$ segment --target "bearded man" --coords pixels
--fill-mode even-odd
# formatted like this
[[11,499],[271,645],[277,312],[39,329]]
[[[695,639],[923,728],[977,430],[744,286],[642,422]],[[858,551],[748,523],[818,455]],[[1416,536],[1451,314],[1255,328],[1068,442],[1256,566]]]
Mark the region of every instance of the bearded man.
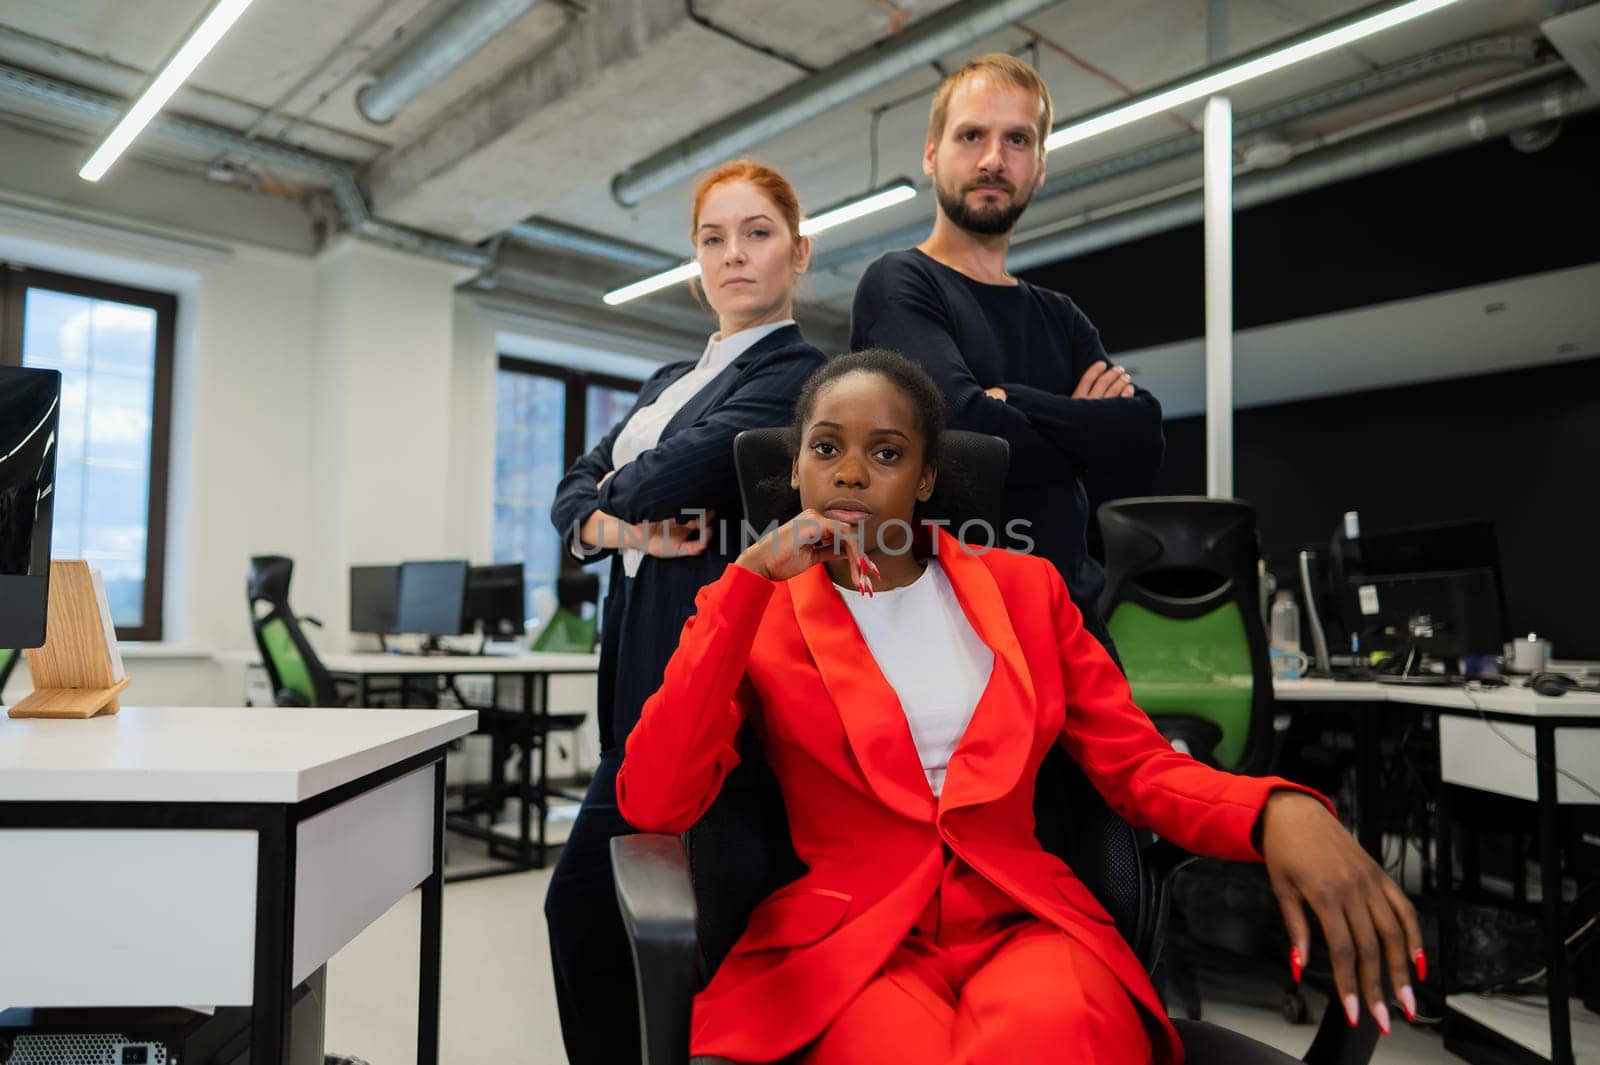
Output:
[[1146,491],[1164,453],[1160,404],[1108,359],[1096,328],[1070,298],[1010,276],[1005,262],[1014,227],[1045,176],[1044,140],[1051,128],[1052,106],[1048,88],[1034,69],[1009,55],[981,56],[946,78],[934,95],[922,165],[937,194],[937,214],[931,235],[914,249],[888,253],[868,267],[854,296],[851,349],[877,347],[900,351],[925,367],[944,392],[949,426],[1001,436],[1011,444],[1004,510],[995,543],[1043,555],[1058,567],[1090,630],[1110,647],[1097,606],[1105,575],[1086,547],[1089,501],[1084,482],[1114,487],[1117,494]]

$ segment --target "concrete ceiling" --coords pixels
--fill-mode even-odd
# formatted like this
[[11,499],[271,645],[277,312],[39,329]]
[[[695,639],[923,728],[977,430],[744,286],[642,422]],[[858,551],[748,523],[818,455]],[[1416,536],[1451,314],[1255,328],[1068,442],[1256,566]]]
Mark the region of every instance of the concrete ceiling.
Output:
[[[382,126],[365,121],[354,105],[355,92],[378,68],[449,13],[457,0],[257,0],[169,107],[172,113],[348,162],[356,168],[376,217],[467,244],[484,240],[534,215],[678,256],[687,254],[687,180],[625,209],[608,193],[611,177],[652,153],[807,76],[797,64],[822,69],[865,47],[890,40],[893,17],[911,25],[950,5],[937,0],[694,0],[693,12],[790,58],[765,55],[695,22],[687,0],[541,0],[490,44]],[[1015,51],[1034,59],[1053,90],[1059,119],[1088,111],[1207,66],[1208,0],[1070,0],[942,58],[946,67],[985,51]],[[818,252],[929,223],[933,207],[918,165],[928,102],[939,74],[926,66],[752,150],[787,173],[810,208],[823,207],[901,173],[925,186],[916,200],[826,235]],[[128,99],[212,1],[0,0],[0,63]],[[1507,34],[1537,39],[1539,23],[1576,0],[1466,0],[1449,9],[1233,91],[1238,115],[1452,43]],[[1518,69],[1515,62],[1461,68],[1279,128],[1290,143],[1343,136],[1365,124]],[[1024,235],[1196,181],[1200,160],[1190,156],[1042,201],[1023,220]],[[1227,53],[1233,56],[1360,8],[1366,0],[1227,0]],[[1051,155],[1054,177],[1192,128],[1199,107],[1146,121]],[[104,130],[30,100],[0,94],[0,136],[42,131],[85,152]],[[867,259],[813,273],[805,297],[837,324]],[[133,150],[167,168],[202,173],[229,157],[146,141]],[[536,252],[521,255],[514,271],[571,286],[571,261]],[[641,300],[630,313],[680,312],[689,306],[681,291]],[[621,283],[642,271],[606,262],[591,270],[594,285]],[[311,193],[320,187],[304,175],[266,174],[281,197],[283,184]],[[55,181],[76,182],[67,169]]]

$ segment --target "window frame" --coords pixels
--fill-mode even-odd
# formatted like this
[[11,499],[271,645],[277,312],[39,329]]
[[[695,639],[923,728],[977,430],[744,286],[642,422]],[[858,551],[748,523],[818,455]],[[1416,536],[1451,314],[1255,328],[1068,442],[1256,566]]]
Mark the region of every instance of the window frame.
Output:
[[[563,440],[562,470],[568,470],[586,452],[585,443],[588,427],[587,388],[591,386],[630,391],[638,394],[645,382],[602,372],[582,370],[534,359],[501,353],[498,357],[497,370],[553,379],[561,382],[565,387],[564,406],[566,413]],[[561,551],[558,573],[582,569],[583,563],[566,551]]]
[[179,300],[176,294],[35,268],[0,260],[0,365],[19,366],[23,365],[23,333],[27,290],[34,288],[146,308],[157,314],[152,389],[151,436],[146,519],[145,569],[141,625],[116,628],[117,639],[131,641],[160,641],[163,637],[172,409],[173,370]]

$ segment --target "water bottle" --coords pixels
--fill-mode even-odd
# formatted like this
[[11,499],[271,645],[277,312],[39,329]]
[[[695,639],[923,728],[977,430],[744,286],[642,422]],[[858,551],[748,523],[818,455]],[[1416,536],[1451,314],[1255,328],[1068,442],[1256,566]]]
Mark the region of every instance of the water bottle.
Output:
[[1303,675],[1309,663],[1301,650],[1300,637],[1300,614],[1292,590],[1277,590],[1271,610],[1269,631],[1271,667],[1274,678],[1280,680],[1293,680]]

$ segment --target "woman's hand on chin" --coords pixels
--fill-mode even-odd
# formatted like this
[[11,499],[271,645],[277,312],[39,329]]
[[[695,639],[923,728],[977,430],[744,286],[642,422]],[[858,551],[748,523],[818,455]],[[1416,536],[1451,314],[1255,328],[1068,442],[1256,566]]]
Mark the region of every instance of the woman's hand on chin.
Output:
[[1279,790],[1270,796],[1261,815],[1261,849],[1273,889],[1281,907],[1294,954],[1291,959],[1296,979],[1309,957],[1310,932],[1305,913],[1307,904],[1318,915],[1329,950],[1336,986],[1350,1024],[1355,1026],[1364,1001],[1385,1035],[1391,1028],[1383,985],[1385,974],[1408,1016],[1414,1016],[1416,1007],[1408,963],[1415,959],[1420,979],[1425,973],[1422,933],[1413,907],[1403,892],[1319,801],[1303,793]]
[[735,563],[769,580],[784,581],[818,563],[845,557],[858,588],[866,593],[870,588],[866,572],[876,572],[876,567],[862,554],[859,529],[823,515],[815,509],[807,509],[790,521],[763,537],[744,551]]

